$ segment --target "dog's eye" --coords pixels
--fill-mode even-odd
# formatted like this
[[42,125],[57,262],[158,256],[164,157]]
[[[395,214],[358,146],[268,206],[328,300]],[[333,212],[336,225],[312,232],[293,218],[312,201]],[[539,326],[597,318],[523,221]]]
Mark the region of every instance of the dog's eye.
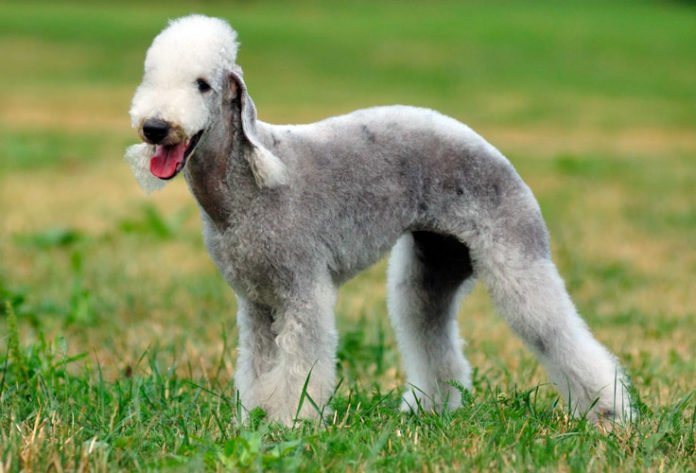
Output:
[[208,92],[211,88],[210,84],[206,81],[203,79],[198,78],[195,82],[197,86],[199,91],[202,93]]

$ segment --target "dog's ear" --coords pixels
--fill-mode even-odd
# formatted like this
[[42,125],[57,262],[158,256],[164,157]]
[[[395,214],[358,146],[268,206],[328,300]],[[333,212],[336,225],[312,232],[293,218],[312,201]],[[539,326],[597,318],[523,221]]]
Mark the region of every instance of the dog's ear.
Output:
[[242,132],[249,146],[243,150],[248,161],[258,187],[276,187],[287,183],[287,170],[283,162],[260,142],[256,133],[256,110],[254,104],[249,95],[241,74],[241,70],[228,71],[228,84],[230,97],[239,104],[239,117],[233,117],[238,120]]

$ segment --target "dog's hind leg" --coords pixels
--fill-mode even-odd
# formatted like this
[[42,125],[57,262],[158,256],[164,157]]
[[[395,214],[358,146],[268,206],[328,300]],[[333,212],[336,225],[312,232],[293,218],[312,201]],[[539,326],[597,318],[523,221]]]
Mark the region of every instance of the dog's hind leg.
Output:
[[335,288],[331,282],[318,283],[275,308],[262,308],[250,304],[253,310],[240,311],[240,347],[236,380],[243,407],[248,410],[257,407],[263,408],[270,419],[291,425],[296,417],[308,418],[319,417],[332,395],[335,383],[335,356],[337,344],[337,335],[333,313],[335,298]]
[[578,314],[550,257],[547,232],[538,208],[529,191],[524,187],[521,192],[501,204],[485,231],[471,241],[471,252],[477,277],[486,284],[497,308],[513,329],[538,357],[575,415],[587,414],[593,420],[605,417],[620,420],[629,420],[634,414],[628,391],[628,381],[615,359],[593,336]]
[[392,250],[388,270],[389,312],[403,360],[408,382],[401,410],[438,410],[458,407],[461,403],[461,391],[451,383],[457,383],[467,389],[471,388],[470,367],[462,352],[462,342],[459,336],[456,317],[460,299],[472,289],[474,282],[468,248],[455,238],[428,232],[412,232],[401,237]]

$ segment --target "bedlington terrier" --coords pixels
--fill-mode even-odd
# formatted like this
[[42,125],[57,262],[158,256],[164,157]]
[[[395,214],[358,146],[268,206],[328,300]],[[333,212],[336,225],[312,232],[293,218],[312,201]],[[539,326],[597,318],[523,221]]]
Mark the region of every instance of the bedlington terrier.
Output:
[[239,350],[235,382],[244,409],[263,408],[271,419],[290,424],[294,418],[320,415],[310,401],[298,408],[303,389],[322,410],[335,390],[337,334],[333,311],[338,286],[391,251],[388,273],[388,310],[403,360],[408,383],[403,396],[402,410],[438,410],[455,408],[461,404],[461,386],[471,389],[470,366],[464,357],[456,317],[459,304],[478,278],[485,283],[499,312],[541,362],[573,412],[597,420],[608,418],[623,421],[634,417],[626,376],[613,357],[593,336],[579,316],[550,257],[548,233],[535,198],[508,160],[494,147],[462,123],[431,110],[404,106],[388,106],[361,110],[307,125],[274,125],[259,121],[237,60],[236,32],[223,20],[195,15],[174,20],[155,38],[146,55],[143,81],[136,91],[129,114],[144,143],[130,147],[126,154],[143,186],[150,189],[182,172],[201,210],[205,245],[221,273],[237,294],[238,306]]

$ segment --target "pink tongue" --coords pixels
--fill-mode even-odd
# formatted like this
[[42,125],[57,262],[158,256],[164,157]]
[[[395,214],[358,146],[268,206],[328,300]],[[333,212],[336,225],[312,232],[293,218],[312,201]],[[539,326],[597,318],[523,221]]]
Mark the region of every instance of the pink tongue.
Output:
[[151,158],[150,165],[150,170],[153,175],[161,179],[170,179],[177,173],[179,165],[183,163],[186,146],[185,141],[176,145],[169,146],[159,145],[156,146],[155,153]]

